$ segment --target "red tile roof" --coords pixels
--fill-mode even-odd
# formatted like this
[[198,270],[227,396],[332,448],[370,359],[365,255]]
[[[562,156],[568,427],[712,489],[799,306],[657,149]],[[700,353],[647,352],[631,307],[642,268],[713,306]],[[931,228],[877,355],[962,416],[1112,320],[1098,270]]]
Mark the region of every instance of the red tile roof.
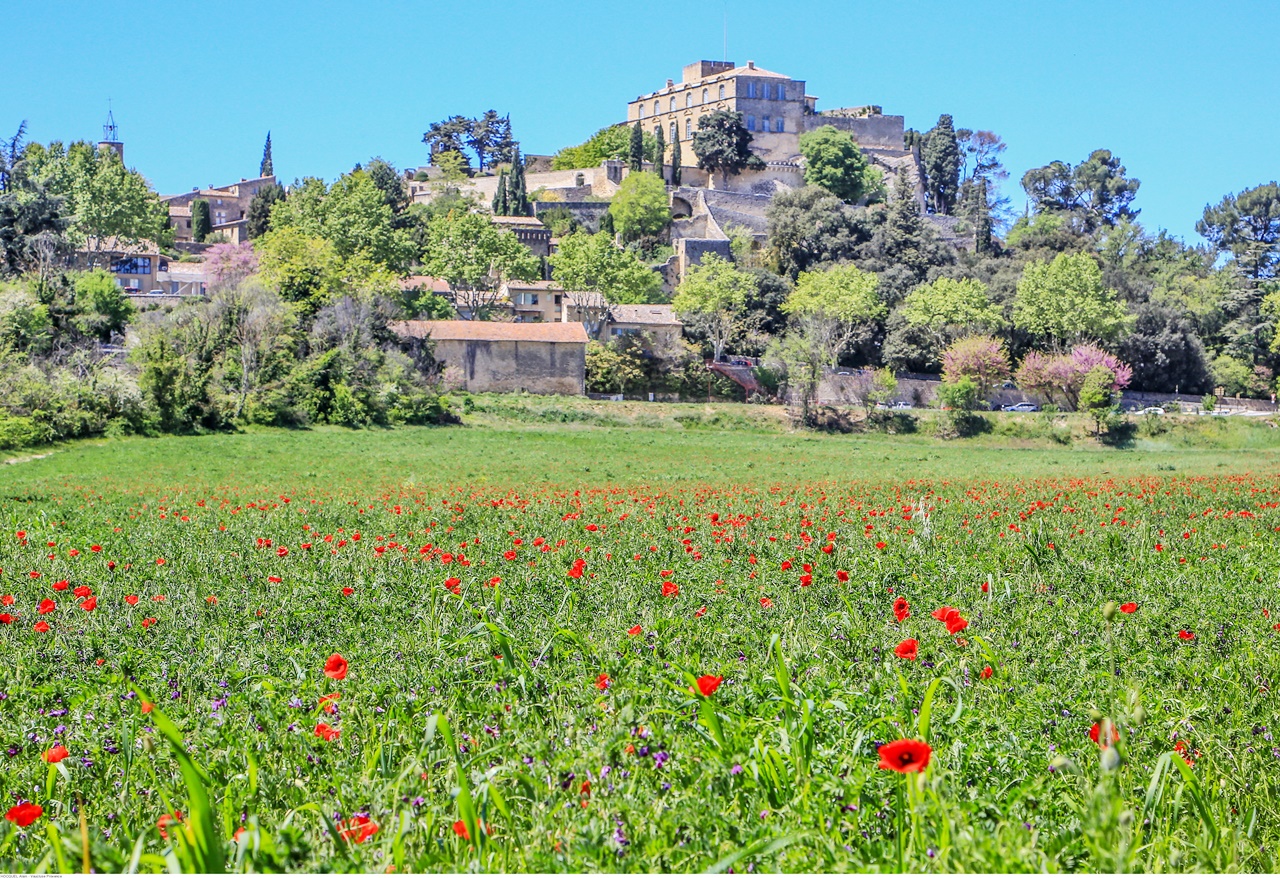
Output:
[[563,323],[526,323],[458,320],[454,321],[402,321],[389,323],[389,328],[402,337],[425,338],[436,340],[516,341],[586,344],[588,338],[583,324],[575,322]]

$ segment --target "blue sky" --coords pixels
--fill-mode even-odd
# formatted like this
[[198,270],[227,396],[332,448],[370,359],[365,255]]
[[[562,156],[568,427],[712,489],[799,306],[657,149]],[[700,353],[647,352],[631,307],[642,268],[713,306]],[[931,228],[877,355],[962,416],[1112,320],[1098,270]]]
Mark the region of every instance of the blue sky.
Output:
[[126,159],[166,194],[255,175],[267,129],[272,130],[276,172],[287,181],[306,174],[331,178],[376,154],[402,167],[426,163],[421,136],[429,122],[452,114],[477,115],[490,107],[509,114],[526,152],[549,153],[625,116],[625,102],[663,84],[691,60],[721,58],[726,19],[729,57],[806,80],[821,109],[874,103],[925,131],[946,111],[960,127],[993,129],[1007,141],[1008,193],[1020,209],[1025,199],[1017,181],[1025,169],[1056,159],[1077,163],[1096,147],[1110,148],[1143,184],[1136,203],[1146,226],[1195,240],[1194,224],[1207,201],[1280,176],[1280,69],[1274,55],[1280,5],[1263,2],[914,2],[793,2],[750,0],[530,2],[246,2],[10,2],[6,12],[8,88],[0,90],[0,133],[7,137],[23,118],[34,140],[99,139],[109,97],[126,147]]

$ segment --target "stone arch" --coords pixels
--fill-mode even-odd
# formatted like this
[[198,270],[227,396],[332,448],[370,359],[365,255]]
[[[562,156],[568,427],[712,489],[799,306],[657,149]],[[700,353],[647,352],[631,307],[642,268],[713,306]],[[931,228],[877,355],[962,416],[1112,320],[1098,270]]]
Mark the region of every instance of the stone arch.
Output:
[[673,197],[671,201],[671,214],[673,218],[690,217],[692,214],[692,206],[686,199],[679,197]]

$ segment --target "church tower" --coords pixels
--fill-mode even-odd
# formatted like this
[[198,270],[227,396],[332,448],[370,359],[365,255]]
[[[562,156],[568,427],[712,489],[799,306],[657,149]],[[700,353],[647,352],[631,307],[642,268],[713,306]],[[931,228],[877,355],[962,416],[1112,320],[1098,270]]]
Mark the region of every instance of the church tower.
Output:
[[110,109],[109,110],[107,120],[103,127],[103,140],[98,143],[98,151],[111,150],[115,152],[123,163],[124,143],[119,139],[117,127]]

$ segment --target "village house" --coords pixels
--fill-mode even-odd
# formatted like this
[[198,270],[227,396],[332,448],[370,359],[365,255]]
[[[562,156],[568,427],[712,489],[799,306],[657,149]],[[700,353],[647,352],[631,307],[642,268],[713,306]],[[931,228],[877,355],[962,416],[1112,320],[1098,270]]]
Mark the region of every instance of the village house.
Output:
[[512,232],[518,241],[536,256],[545,258],[551,256],[551,230],[540,220],[535,217],[513,216],[492,216],[491,221],[495,227]]
[[175,243],[193,242],[191,205],[198,200],[207,201],[209,205],[212,235],[223,235],[231,243],[239,243],[248,239],[245,230],[248,209],[253,197],[264,187],[277,183],[274,175],[242,180],[237,183],[219,187],[193,188],[191,192],[162,197],[162,201],[167,205],[170,225],[173,229]]
[[434,346],[434,356],[443,365],[442,382],[446,388],[471,392],[525,392],[542,394],[583,395],[585,391],[585,350],[588,337],[581,323],[521,323],[453,320],[449,321],[403,321],[390,323],[390,329],[403,339],[430,339]]

